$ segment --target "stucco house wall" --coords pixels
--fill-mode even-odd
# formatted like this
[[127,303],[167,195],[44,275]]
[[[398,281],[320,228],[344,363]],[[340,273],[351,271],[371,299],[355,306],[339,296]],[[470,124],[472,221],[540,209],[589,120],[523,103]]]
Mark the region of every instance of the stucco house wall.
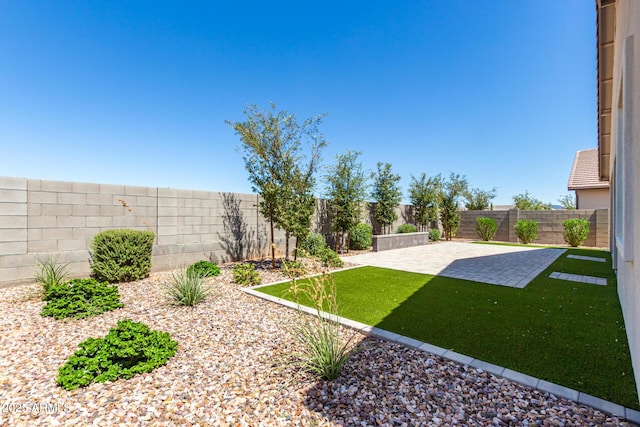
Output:
[[[615,5],[615,25],[614,54],[609,63],[613,65],[610,154],[609,166],[612,197],[611,204],[611,217],[612,229],[611,248],[617,273],[619,297],[623,311],[636,382],[640,387],[640,220],[638,216],[640,212],[640,145],[640,2],[636,0],[616,0]],[[601,67],[603,59],[600,55]]]
[[576,209],[605,209],[609,207],[610,201],[610,193],[608,188],[603,188],[599,189],[590,189],[576,190]]

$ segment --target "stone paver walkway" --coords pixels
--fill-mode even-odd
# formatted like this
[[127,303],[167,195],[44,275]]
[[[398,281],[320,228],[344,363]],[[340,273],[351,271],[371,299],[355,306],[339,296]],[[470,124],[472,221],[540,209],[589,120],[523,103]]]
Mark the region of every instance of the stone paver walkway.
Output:
[[347,261],[359,264],[448,277],[511,287],[523,288],[567,250],[563,249],[479,244],[464,242],[441,242],[441,243],[345,257]]
[[567,258],[577,259],[582,260],[593,261],[602,262],[606,262],[606,260],[605,258],[597,257],[586,256],[576,255],[568,255]]
[[607,279],[599,277],[583,275],[573,274],[558,272],[553,272],[548,276],[551,278],[569,281],[607,286]]

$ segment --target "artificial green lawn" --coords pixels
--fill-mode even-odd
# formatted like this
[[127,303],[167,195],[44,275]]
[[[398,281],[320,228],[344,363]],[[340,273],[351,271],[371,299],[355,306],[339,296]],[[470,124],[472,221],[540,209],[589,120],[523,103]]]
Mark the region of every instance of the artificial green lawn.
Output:
[[[334,273],[341,316],[391,331],[575,389],[633,408],[639,408],[624,324],[616,290],[616,279],[611,267],[610,254],[605,251],[582,249],[569,249],[524,289],[512,288],[469,281],[373,267],[362,267]],[[552,271],[607,277],[608,287],[547,278]],[[282,298],[293,299],[288,289],[290,284],[286,283],[257,289],[262,292]],[[605,263],[566,258],[570,254],[607,258]]]

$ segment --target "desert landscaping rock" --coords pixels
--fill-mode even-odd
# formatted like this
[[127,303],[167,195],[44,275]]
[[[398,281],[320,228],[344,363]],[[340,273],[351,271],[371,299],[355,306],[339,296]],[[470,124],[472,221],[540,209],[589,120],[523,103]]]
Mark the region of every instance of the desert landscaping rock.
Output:
[[[123,308],[92,318],[60,322],[39,316],[42,305],[35,285],[0,290],[0,425],[21,426],[78,425],[176,425],[318,426],[537,425],[579,426],[588,425],[625,425],[625,420],[605,415],[592,408],[534,390],[483,371],[466,366],[411,348],[362,335],[356,335],[357,349],[338,379],[331,382],[323,381],[297,369],[292,354],[297,350],[287,327],[296,321],[296,311],[244,294],[231,280],[230,266],[222,266],[222,275],[208,279],[216,295],[193,307],[171,306],[162,291],[171,275],[158,272],[143,280],[119,285]],[[57,370],[85,338],[103,336],[123,318],[146,323],[150,328],[169,332],[179,343],[178,352],[166,365],[131,379],[95,384],[69,392],[56,385]],[[283,279],[280,273],[260,268],[264,283]],[[345,334],[357,333],[346,329]]]

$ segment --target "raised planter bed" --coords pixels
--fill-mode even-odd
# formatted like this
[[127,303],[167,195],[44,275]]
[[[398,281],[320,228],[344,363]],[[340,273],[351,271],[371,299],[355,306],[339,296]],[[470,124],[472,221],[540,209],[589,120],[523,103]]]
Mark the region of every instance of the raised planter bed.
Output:
[[372,247],[374,252],[417,246],[429,244],[429,232],[416,232],[414,233],[388,234],[389,235],[374,235],[372,241]]

